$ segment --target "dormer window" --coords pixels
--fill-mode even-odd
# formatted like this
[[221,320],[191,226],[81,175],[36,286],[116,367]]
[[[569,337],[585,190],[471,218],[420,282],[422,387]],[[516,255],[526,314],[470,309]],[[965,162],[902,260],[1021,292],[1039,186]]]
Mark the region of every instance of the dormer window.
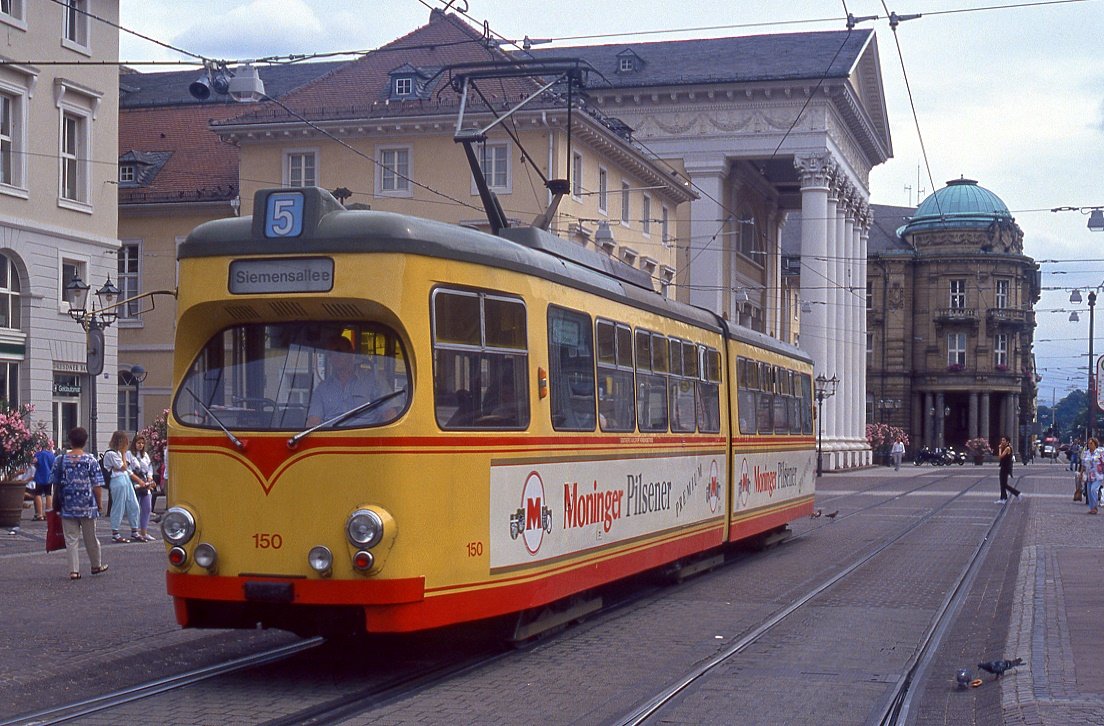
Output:
[[398,97],[407,97],[413,95],[414,91],[414,78],[410,76],[401,76],[393,78],[393,96]]
[[624,73],[629,73],[635,70],[634,63],[634,59],[630,56],[628,57],[621,57],[619,60],[619,72]]
[[134,184],[136,181],[136,170],[134,164],[120,164],[119,169],[119,175],[118,180],[120,184]]

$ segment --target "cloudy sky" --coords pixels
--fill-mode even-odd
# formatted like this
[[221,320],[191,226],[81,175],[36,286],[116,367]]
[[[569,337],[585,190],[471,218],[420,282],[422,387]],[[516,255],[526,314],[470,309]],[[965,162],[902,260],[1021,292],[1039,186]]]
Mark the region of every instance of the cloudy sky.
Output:
[[[1052,213],[1054,206],[1104,206],[1104,67],[1100,30],[1104,25],[1104,0],[904,0],[808,0],[668,1],[558,0],[554,4],[515,0],[454,0],[453,5],[506,38],[558,38],[560,45],[842,29],[846,14],[881,17],[861,25],[877,31],[895,158],[871,172],[872,203],[914,206],[923,195],[962,175],[976,180],[1003,199],[1024,231],[1026,252],[1040,263],[1044,290],[1037,317],[1036,360],[1041,372],[1040,403],[1049,403],[1074,388],[1086,388],[1087,306],[1069,303],[1070,289],[1104,286],[1104,232],[1091,232],[1079,211]],[[194,53],[225,60],[375,48],[427,22],[430,6],[443,6],[441,0],[177,0],[171,3],[121,0],[121,25]],[[121,37],[121,60],[180,60],[180,55],[124,32]],[[901,16],[920,13],[922,17],[900,23],[895,37],[889,26],[887,8]],[[1096,327],[1095,354],[1104,353],[1104,316]],[[921,150],[921,138],[927,151],[932,187]],[[1080,323],[1067,321],[1072,309],[1080,310]],[[909,101],[910,88],[918,119],[914,121]],[[688,31],[655,34],[672,28]]]

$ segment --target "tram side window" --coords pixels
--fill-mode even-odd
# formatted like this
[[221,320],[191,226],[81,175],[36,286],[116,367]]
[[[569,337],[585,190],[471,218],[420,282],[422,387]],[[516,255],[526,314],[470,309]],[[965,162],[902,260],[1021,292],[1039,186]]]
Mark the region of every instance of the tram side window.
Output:
[[594,431],[596,420],[595,369],[592,326],[589,315],[551,306],[548,313],[549,380],[552,425],[558,430]]
[[758,366],[756,362],[741,358],[737,362],[737,375],[738,391],[737,402],[740,433],[746,435],[757,433],[758,385]]
[[719,388],[720,380],[720,356],[717,350],[703,346],[697,346],[697,352],[700,359],[700,379],[697,383],[697,423],[699,431],[706,433],[716,433],[720,431]]
[[773,367],[765,363],[759,363],[759,375],[760,389],[757,412],[757,428],[759,434],[769,434],[774,432],[773,414],[774,400]]
[[650,432],[666,432],[668,428],[668,411],[666,374],[668,366],[668,350],[667,339],[663,336],[638,329],[636,333],[637,351],[636,359],[637,375],[637,422],[640,430]]
[[780,368],[774,368],[775,378],[775,384],[773,414],[773,425],[777,433],[788,433],[790,425],[789,420],[790,403],[791,398],[786,380],[787,370]]
[[670,355],[669,379],[671,414],[670,422],[672,431],[681,432],[694,432],[696,424],[695,401],[695,389],[694,382],[697,378],[697,362],[692,343],[671,338],[668,343]]
[[603,431],[620,432],[632,432],[635,426],[635,411],[632,336],[629,326],[599,319],[596,323],[596,344],[597,352],[599,425]]
[[812,382],[810,374],[802,374],[799,376],[800,396],[801,433],[810,435],[813,431],[812,398]]
[[437,423],[441,429],[515,429],[527,427],[530,421],[526,316],[524,303],[518,299],[481,292],[438,289],[433,294],[434,397]]

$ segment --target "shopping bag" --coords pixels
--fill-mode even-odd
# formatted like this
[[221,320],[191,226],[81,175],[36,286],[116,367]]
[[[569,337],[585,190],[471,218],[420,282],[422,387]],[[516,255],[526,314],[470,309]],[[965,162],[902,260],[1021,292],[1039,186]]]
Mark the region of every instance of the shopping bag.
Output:
[[46,512],[47,527],[46,540],[46,551],[49,552],[65,548],[65,541],[62,526],[61,516],[58,511],[51,509]]

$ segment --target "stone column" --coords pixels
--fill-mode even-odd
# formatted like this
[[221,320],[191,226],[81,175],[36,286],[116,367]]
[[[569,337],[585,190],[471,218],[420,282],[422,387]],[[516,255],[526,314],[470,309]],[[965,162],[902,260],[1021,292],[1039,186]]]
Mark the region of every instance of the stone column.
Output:
[[991,405],[989,392],[981,392],[981,413],[980,421],[981,431],[980,435],[989,442],[991,436],[990,429],[990,415]]
[[[836,166],[829,153],[795,155],[794,163],[801,177],[801,251],[800,274],[801,298],[811,303],[809,311],[800,313],[800,346],[814,359],[815,375],[824,375],[830,379],[835,373],[828,369],[827,292],[828,264],[827,231],[829,179]],[[829,418],[826,413],[824,424]]]
[[731,236],[724,233],[730,227],[724,203],[724,184],[728,169],[727,161],[722,158],[700,163],[688,163],[686,169],[694,185],[699,189],[699,198],[691,202],[690,238],[686,269],[681,282],[689,288],[689,303],[720,313],[728,312],[728,296],[726,292],[725,274],[727,255],[732,243]]
[[968,425],[968,437],[971,439],[978,437],[978,392],[971,392],[969,396]]
[[944,393],[941,391],[936,393],[935,398],[936,443],[936,447],[945,448],[946,444],[945,439],[945,415],[944,411],[945,405],[945,400]]
[[932,392],[925,392],[923,414],[925,423],[924,430],[924,445],[930,448],[934,447],[936,439],[935,432],[934,398]]

